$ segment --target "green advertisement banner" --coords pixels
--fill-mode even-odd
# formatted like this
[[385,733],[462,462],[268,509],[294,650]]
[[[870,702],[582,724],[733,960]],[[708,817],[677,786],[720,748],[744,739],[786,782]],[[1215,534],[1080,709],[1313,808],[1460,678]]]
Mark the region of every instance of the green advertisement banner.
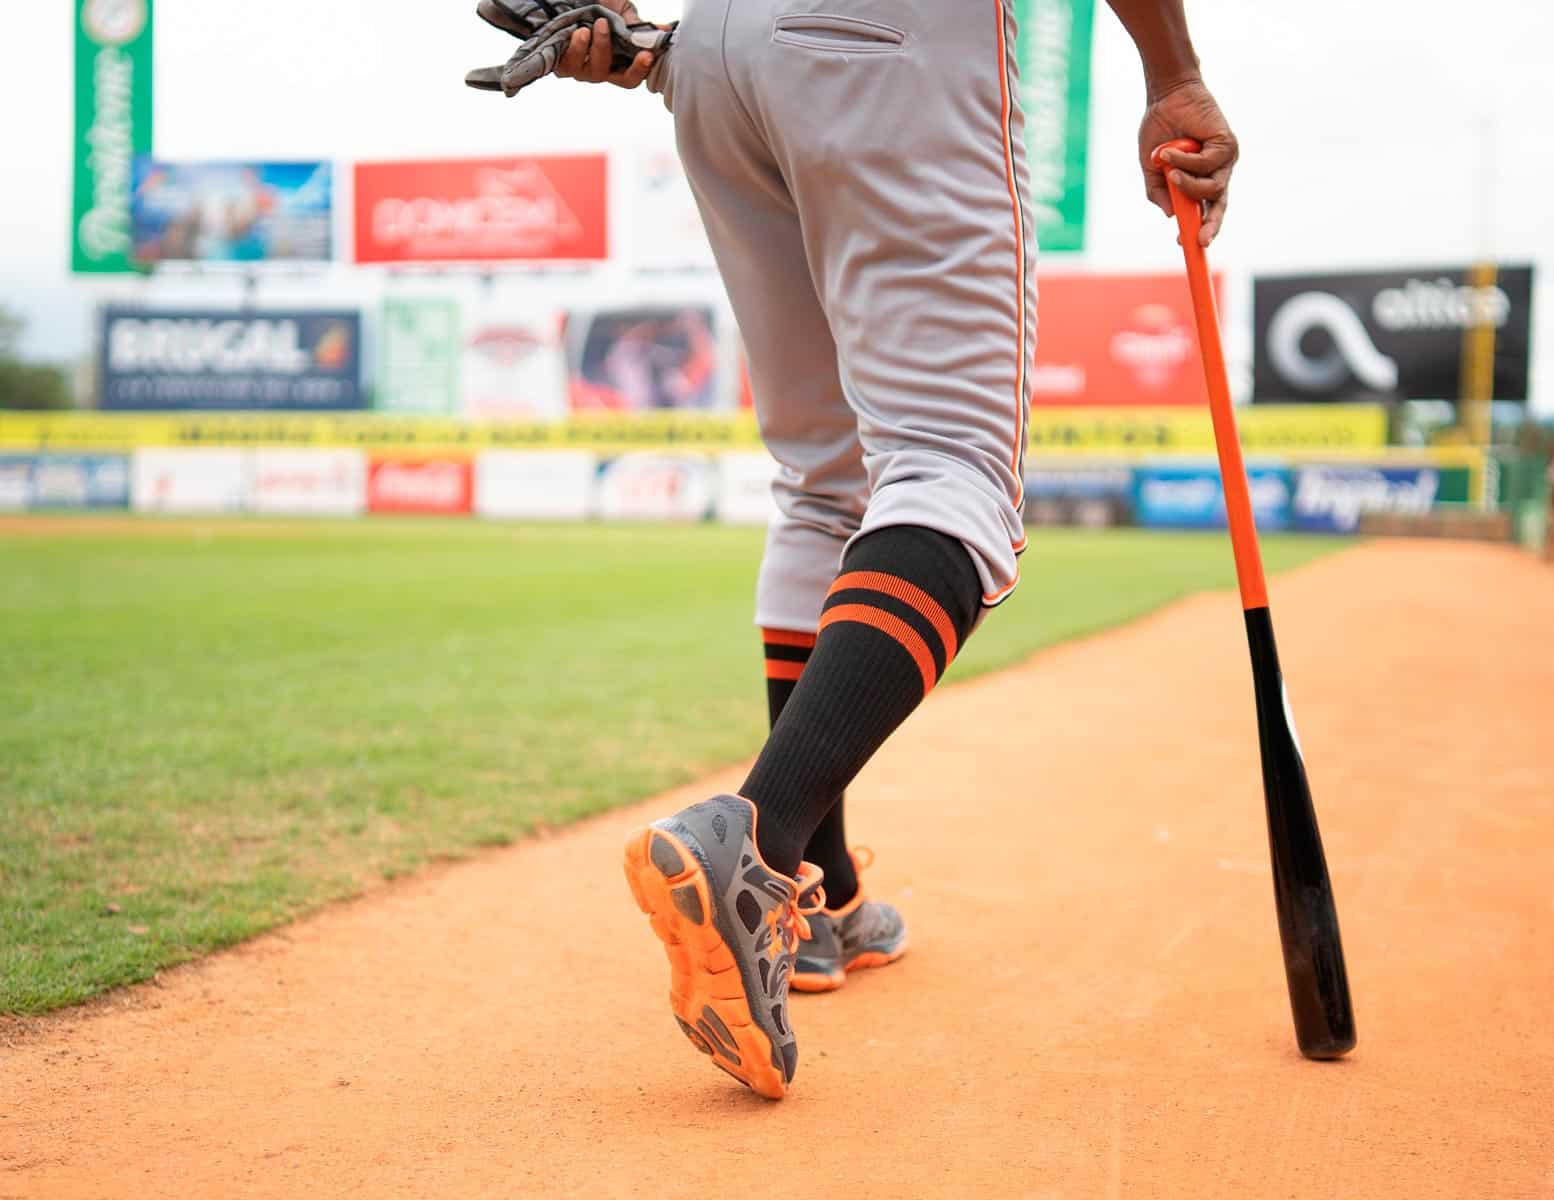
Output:
[[127,273],[132,271],[130,213],[133,156],[151,153],[153,110],[152,0],[76,0],[74,187],[72,234],[72,269],[79,273]]
[[1031,200],[1035,213],[1038,247],[1043,251],[1080,251],[1085,245],[1087,159],[1089,130],[1091,59],[1094,0],[1016,0],[1019,31],[1017,54],[1020,71],[1020,95],[1025,121]]
[[384,300],[380,339],[380,368],[376,385],[376,409],[389,413],[452,415],[460,409],[461,323],[459,305],[453,300],[418,298],[391,298]]

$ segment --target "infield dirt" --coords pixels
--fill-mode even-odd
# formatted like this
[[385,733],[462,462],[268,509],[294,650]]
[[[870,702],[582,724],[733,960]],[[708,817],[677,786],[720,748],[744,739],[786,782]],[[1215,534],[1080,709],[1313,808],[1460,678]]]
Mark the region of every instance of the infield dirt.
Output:
[[1020,668],[938,692],[859,780],[849,802],[850,828],[879,858],[865,885],[904,908],[914,949],[892,968],[854,975],[843,991],[793,1001],[802,1059],[792,1095],[776,1105],[745,1092],[699,1058],[675,1029],[665,1000],[668,966],[621,880],[620,847],[630,827],[740,780],[739,770],[553,836],[428,872],[83,1010],[0,1028],[0,1196],[750,1196],[780,1193],[871,1196],[1524,1197],[1554,1195],[1554,891],[1554,570],[1510,549],[1465,544],[1363,545],[1274,580],[1272,608],[1337,892],[1358,1018],[1360,1049],[1340,1064],[1308,1064],[1294,1049],[1274,922],[1245,642],[1233,595],[1201,595],[1119,631],[1042,653]]

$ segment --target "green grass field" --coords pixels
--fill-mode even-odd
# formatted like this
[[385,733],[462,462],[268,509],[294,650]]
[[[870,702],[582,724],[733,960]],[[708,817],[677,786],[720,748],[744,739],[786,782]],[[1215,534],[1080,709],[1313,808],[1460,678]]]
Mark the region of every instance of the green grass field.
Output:
[[[647,796],[756,751],[765,725],[763,673],[749,610],[761,533],[716,527],[508,526],[471,522],[231,523],[144,520],[102,533],[0,538],[0,1012],[33,1013],[72,1003],[256,933],[378,880]],[[1019,593],[989,619],[952,671],[951,680],[1018,661],[1043,646],[1119,624],[1193,591],[1234,586],[1224,536],[1036,531]],[[1331,540],[1268,537],[1269,569],[1288,568],[1337,546]]]

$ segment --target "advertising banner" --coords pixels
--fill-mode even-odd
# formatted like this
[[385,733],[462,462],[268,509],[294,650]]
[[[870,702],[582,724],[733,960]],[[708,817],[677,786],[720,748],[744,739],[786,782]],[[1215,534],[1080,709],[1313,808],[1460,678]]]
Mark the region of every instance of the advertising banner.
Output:
[[[1212,419],[1206,408],[1150,408],[1128,409],[1033,407],[1029,419],[1030,452],[1037,455],[1114,453],[1134,455],[1214,452],[1215,444]],[[1352,450],[1385,447],[1389,428],[1385,407],[1377,404],[1352,405],[1291,405],[1238,407],[1236,417],[1241,444],[1249,451],[1269,453],[1297,450]]]
[[0,448],[23,450],[116,450],[163,446],[258,446],[386,449],[394,452],[466,455],[479,449],[590,449],[607,455],[647,449],[713,452],[760,447],[760,440],[752,413],[662,412],[615,414],[601,412],[578,415],[563,421],[509,420],[469,421],[460,418],[362,413],[328,415],[279,412],[144,414],[91,412],[19,413],[0,411]]
[[720,456],[713,465],[716,475],[714,506],[717,519],[726,524],[768,525],[779,513],[772,493],[772,485],[778,474],[778,465],[768,454],[764,453],[731,453]]
[[1467,468],[1401,467],[1361,464],[1301,466],[1296,470],[1292,514],[1295,529],[1311,532],[1353,533],[1358,530],[1361,516],[1379,513],[1417,515],[1428,514],[1437,503],[1466,501],[1470,484]]
[[283,450],[266,449],[255,451],[252,456],[248,506],[256,513],[276,515],[319,516],[355,516],[366,508],[366,457],[362,452],[351,450]]
[[254,163],[173,163],[140,156],[134,162],[132,213],[133,262],[143,270],[162,262],[253,263],[272,261],[324,262],[332,258],[332,167],[326,162]]
[[32,494],[32,480],[36,458],[29,455],[0,455],[0,511],[23,511],[30,507]]
[[[1137,524],[1148,527],[1187,529],[1224,528],[1227,523],[1225,501],[1217,465],[1157,464],[1137,468],[1134,472],[1133,495]],[[1284,529],[1290,521],[1290,472],[1282,466],[1248,464],[1247,468],[1254,518],[1260,531]]]
[[162,311],[110,308],[103,313],[100,358],[101,408],[108,410],[345,410],[361,408],[364,401],[360,384],[360,316],[352,312],[306,311]]
[[474,421],[553,422],[564,420],[569,411],[566,363],[562,345],[563,316],[555,312],[531,316],[505,311],[490,310],[469,314],[462,337],[462,411],[465,417]]
[[698,521],[708,516],[714,497],[711,464],[704,458],[643,453],[627,455],[602,464],[597,489],[597,514],[607,520]]
[[132,504],[135,511],[165,513],[224,513],[241,511],[246,505],[251,452],[240,450],[199,449],[149,449],[136,451],[132,457]]
[[[153,128],[153,0],[75,0],[75,32],[74,161],[71,264],[76,273],[125,273],[132,270],[131,208],[132,174],[134,156],[151,153]],[[24,120],[24,114],[12,113],[10,119]]]
[[466,514],[472,511],[472,463],[466,459],[436,458],[400,459],[372,459],[368,469],[367,506],[369,512],[452,516]]
[[39,509],[123,509],[129,506],[131,485],[129,457],[122,455],[43,455],[36,460],[32,479],[30,505]]
[[675,149],[671,146],[643,148],[626,161],[626,168],[630,173],[630,199],[627,209],[630,221],[629,262],[638,271],[715,271],[715,263],[696,202]]
[[1026,524],[1041,526],[1078,526],[1090,528],[1131,525],[1133,521],[1133,472],[1127,466],[1037,463],[1027,459],[1026,484]]
[[1468,267],[1428,268],[1370,273],[1265,277],[1254,280],[1254,400],[1259,402],[1397,399],[1453,399],[1461,393],[1466,334],[1485,322],[1494,329],[1493,399],[1521,401],[1527,400],[1533,271],[1527,266],[1498,267],[1493,285],[1470,285]]
[[[1196,344],[1190,295],[1180,274],[1173,275],[1040,275],[1040,329],[1031,384],[1033,406],[1207,406],[1207,396]],[[1216,276],[1216,291],[1222,286],[1222,277]]]
[[355,255],[359,263],[527,261],[604,261],[609,255],[606,155],[582,154],[482,159],[360,163],[355,166]]
[[459,411],[461,349],[461,315],[457,301],[442,299],[391,297],[384,300],[379,331],[380,366],[376,383],[375,408],[386,413],[450,414]]
[[[18,450],[118,450],[149,446],[256,445],[418,449],[438,453],[484,449],[588,448],[608,455],[636,449],[723,451],[761,447],[754,415],[748,411],[684,411],[668,409],[644,412],[587,412],[562,421],[403,416],[367,412],[330,415],[288,412],[135,414],[91,412],[23,413],[0,411],[0,447]],[[1139,458],[1178,454],[1212,456],[1215,446],[1209,413],[1191,409],[1038,408],[1032,412],[1030,445],[1033,458]],[[1269,455],[1374,454],[1386,450],[1387,415],[1382,405],[1268,405],[1240,408],[1236,415],[1242,442],[1249,451]]]
[[705,306],[658,306],[568,314],[564,337],[568,371],[570,404],[573,411],[643,412],[655,410],[702,410],[732,407],[734,397],[722,391],[712,308]]
[[1017,51],[1032,203],[1035,213],[1037,243],[1042,251],[1076,251],[1084,249],[1085,235],[1092,33],[1094,0],[1016,0],[1019,33]]
[[581,520],[589,515],[598,471],[598,457],[587,451],[485,451],[476,456],[474,476],[474,512],[481,517],[514,519]]

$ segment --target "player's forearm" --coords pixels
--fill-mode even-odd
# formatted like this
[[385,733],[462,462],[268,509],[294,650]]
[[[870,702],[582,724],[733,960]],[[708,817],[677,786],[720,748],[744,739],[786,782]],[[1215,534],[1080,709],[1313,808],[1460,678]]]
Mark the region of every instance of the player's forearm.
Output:
[[1176,84],[1200,77],[1198,60],[1192,45],[1182,0],[1108,0],[1109,4],[1135,43],[1142,61],[1148,95],[1152,99]]

